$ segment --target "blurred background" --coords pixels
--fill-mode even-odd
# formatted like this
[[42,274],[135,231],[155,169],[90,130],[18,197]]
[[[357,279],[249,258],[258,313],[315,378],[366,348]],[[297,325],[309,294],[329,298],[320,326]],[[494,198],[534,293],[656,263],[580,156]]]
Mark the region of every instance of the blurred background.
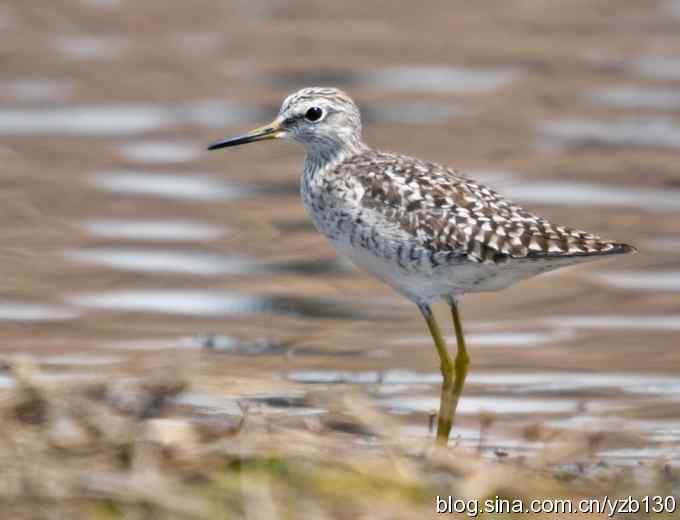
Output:
[[[680,458],[680,2],[674,0],[507,0],[404,2],[219,1],[54,0],[0,3],[0,244],[0,317],[5,360],[27,357],[49,378],[138,377],[176,370],[192,383],[180,401],[195,417],[228,418],[241,413],[235,402],[249,401],[273,417],[328,417],[327,411],[306,399],[315,390],[365,393],[376,406],[394,415],[405,435],[425,437],[439,397],[436,354],[417,309],[391,291],[339,259],[304,214],[298,193],[304,151],[291,143],[273,142],[213,153],[205,153],[205,145],[271,121],[285,95],[304,86],[336,86],[347,90],[364,111],[366,141],[375,147],[431,159],[458,168],[532,210],[554,220],[637,246],[641,253],[544,275],[499,293],[466,297],[462,309],[473,361],[456,435],[463,445],[478,446],[482,429],[491,424],[485,443],[491,456],[532,450],[536,443],[520,433],[537,420],[559,430],[636,432],[602,449],[601,456],[618,462]],[[445,308],[440,317],[454,343]]]

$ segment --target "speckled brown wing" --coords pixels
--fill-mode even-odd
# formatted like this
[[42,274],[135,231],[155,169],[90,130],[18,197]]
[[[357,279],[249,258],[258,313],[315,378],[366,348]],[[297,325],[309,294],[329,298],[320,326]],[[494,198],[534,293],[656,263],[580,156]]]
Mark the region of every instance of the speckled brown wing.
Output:
[[430,250],[438,252],[450,252],[476,262],[502,263],[511,258],[570,257],[625,253],[635,251],[633,247],[604,240],[595,235],[569,227],[555,225],[546,219],[531,214],[504,198],[494,191],[449,169],[437,164],[399,155],[370,151],[350,158],[340,166],[344,174],[353,176],[363,188],[362,207],[383,213],[384,218],[396,223]]

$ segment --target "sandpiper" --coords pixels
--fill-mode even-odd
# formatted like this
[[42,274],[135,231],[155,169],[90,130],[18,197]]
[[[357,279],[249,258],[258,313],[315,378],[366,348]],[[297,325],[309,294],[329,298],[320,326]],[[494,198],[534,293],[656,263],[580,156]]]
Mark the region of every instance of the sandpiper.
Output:
[[[360,111],[347,93],[335,88],[311,87],[287,96],[274,122],[243,135],[211,144],[210,150],[277,138],[293,139],[304,145],[306,152],[301,188],[304,205],[315,225],[332,243],[336,250],[416,304],[425,319],[439,356],[442,381],[437,436],[438,443],[447,443],[468,370],[470,360],[466,347],[458,307],[464,293],[494,291],[505,288],[518,281],[565,266],[618,254],[635,252],[635,247],[602,239],[596,235],[565,226],[556,225],[544,218],[531,214],[487,187],[445,166],[398,154],[373,150],[362,141]],[[455,362],[448,352],[430,305],[439,297],[450,305],[457,342]]]

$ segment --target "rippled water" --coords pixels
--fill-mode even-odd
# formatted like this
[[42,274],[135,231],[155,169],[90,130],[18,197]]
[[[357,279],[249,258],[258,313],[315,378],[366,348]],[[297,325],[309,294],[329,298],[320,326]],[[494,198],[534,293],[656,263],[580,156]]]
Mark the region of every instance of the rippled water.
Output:
[[517,70],[509,67],[486,68],[430,66],[397,66],[374,70],[365,74],[361,79],[366,83],[381,89],[390,90],[390,89],[423,92],[445,93],[484,92],[496,90],[511,83],[519,74]]
[[72,319],[77,317],[79,313],[77,311],[58,306],[20,302],[0,301],[0,320],[22,322],[41,321],[64,320]]
[[46,79],[26,79],[4,80],[0,82],[0,86],[2,91],[2,96],[7,96],[11,101],[30,102],[51,102],[68,100],[75,90],[73,81],[62,79]]
[[96,237],[125,240],[138,241],[206,241],[218,239],[227,232],[224,228],[193,220],[181,220],[161,219],[155,220],[133,219],[89,219],[82,222],[82,226],[87,232]]
[[213,200],[224,200],[243,197],[253,192],[253,188],[229,183],[216,178],[212,178],[201,175],[186,175],[159,173],[142,173],[123,171],[102,172],[91,180],[96,187],[109,191],[134,195],[140,195],[179,199]]
[[632,146],[666,148],[680,148],[680,126],[667,118],[637,118],[612,121],[570,119],[557,121],[549,121],[540,125],[539,131],[543,138],[549,145],[566,146]]
[[109,61],[122,57],[127,49],[126,42],[120,38],[112,37],[98,36],[87,34],[80,34],[67,37],[56,42],[58,47],[67,58],[86,61],[90,60]]
[[680,271],[664,271],[660,272],[638,271],[630,271],[626,272],[597,272],[593,273],[593,280],[599,281],[617,288],[646,291],[680,291]]
[[165,112],[150,106],[139,106],[118,105],[114,106],[87,106],[41,109],[32,109],[6,108],[0,109],[0,133],[7,135],[64,134],[87,136],[103,136],[136,134],[159,129],[166,125],[169,120]]
[[104,137],[137,135],[168,128],[174,125],[193,125],[207,127],[220,127],[228,123],[236,123],[251,119],[264,111],[260,108],[233,106],[222,102],[209,100],[200,100],[194,103],[189,103],[176,106],[153,103],[145,104],[124,104],[117,102],[99,105],[82,105],[48,108],[20,108],[12,107],[0,108],[0,135],[72,135],[86,137]]
[[611,206],[619,208],[637,208],[654,212],[676,211],[680,210],[680,189],[652,189],[640,186],[620,187],[585,183],[557,181],[553,182],[520,182],[507,187],[504,191],[518,201],[525,203],[588,207],[604,207]]
[[653,79],[670,80],[680,80],[680,57],[671,55],[648,55],[639,57],[633,61],[633,68],[639,75]]
[[162,250],[150,250],[127,248],[101,248],[96,249],[65,251],[66,259],[75,263],[96,265],[114,269],[158,273],[166,272],[210,276],[241,273],[246,273],[252,264],[252,260],[236,257],[230,258],[220,254],[196,251]]
[[279,74],[273,78],[273,83],[294,87],[300,84],[332,84],[355,88],[370,86],[381,91],[400,91],[435,94],[469,93],[490,92],[509,85],[521,75],[521,71],[516,67],[500,66],[455,66],[439,64],[429,65],[414,64],[410,65],[374,67],[369,70],[344,70],[340,69],[308,70],[301,72]]
[[651,108],[669,110],[675,110],[680,109],[680,92],[672,88],[656,88],[632,86],[620,86],[600,89],[592,92],[591,99],[596,103],[628,108]]
[[[639,432],[647,444],[604,453],[613,460],[664,457],[677,454],[680,438],[676,409],[680,401],[680,174],[680,56],[677,2],[669,1],[627,14],[646,21],[622,31],[587,15],[596,31],[583,39],[583,13],[576,7],[490,10],[482,3],[467,3],[461,20],[423,18],[419,4],[402,4],[388,21],[382,10],[365,3],[346,3],[356,37],[337,34],[337,21],[299,6],[242,2],[225,12],[209,5],[193,18],[164,8],[162,17],[140,4],[144,30],[123,31],[130,1],[89,0],[63,6],[65,23],[48,24],[39,38],[30,32],[30,9],[22,3],[0,13],[0,26],[22,44],[7,50],[0,75],[0,192],[3,196],[0,316],[7,356],[30,355],[49,381],[154,372],[163,363],[180,367],[197,382],[177,403],[205,415],[241,416],[243,402],[270,415],[324,415],[329,412],[308,401],[308,393],[325,388],[359,390],[400,421],[405,435],[429,435],[429,413],[438,407],[438,362],[417,308],[336,257],[305,216],[297,193],[303,151],[289,143],[264,143],[207,154],[206,144],[268,122],[289,90],[312,84],[338,85],[355,96],[363,111],[365,138],[377,146],[448,163],[522,204],[555,220],[638,246],[641,254],[553,273],[496,294],[464,298],[463,317],[473,363],[456,433],[470,447],[480,443],[480,413],[496,418],[487,445],[518,452],[538,447],[513,433],[539,421],[566,430]],[[445,308],[438,315],[450,346],[455,343]],[[227,386],[233,381],[246,382],[246,392]],[[0,388],[14,384],[10,376],[0,376]],[[559,35],[560,52],[556,52],[549,35]],[[424,37],[424,22],[438,38]]]
[[184,142],[167,141],[143,141],[139,142],[132,142],[122,145],[120,149],[122,156],[126,159],[133,162],[149,164],[170,164],[188,162],[198,158],[202,151],[201,147],[196,145]]

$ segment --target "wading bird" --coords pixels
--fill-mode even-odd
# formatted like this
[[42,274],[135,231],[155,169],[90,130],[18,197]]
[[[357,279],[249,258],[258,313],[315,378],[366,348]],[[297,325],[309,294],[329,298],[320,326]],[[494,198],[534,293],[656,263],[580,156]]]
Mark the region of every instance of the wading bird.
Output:
[[[244,135],[212,144],[210,150],[277,138],[291,139],[302,144],[306,150],[301,186],[303,202],[317,229],[331,241],[336,250],[416,304],[425,319],[439,356],[442,381],[437,436],[439,444],[447,442],[470,363],[457,304],[465,293],[495,291],[547,271],[612,255],[635,252],[632,246],[601,239],[593,234],[558,225],[530,213],[483,185],[439,164],[402,155],[374,150],[362,141],[360,111],[348,95],[339,89],[314,87],[303,89],[286,97],[274,122]],[[431,307],[432,301],[443,298],[450,305],[457,341],[457,354],[454,360],[449,354]]]

